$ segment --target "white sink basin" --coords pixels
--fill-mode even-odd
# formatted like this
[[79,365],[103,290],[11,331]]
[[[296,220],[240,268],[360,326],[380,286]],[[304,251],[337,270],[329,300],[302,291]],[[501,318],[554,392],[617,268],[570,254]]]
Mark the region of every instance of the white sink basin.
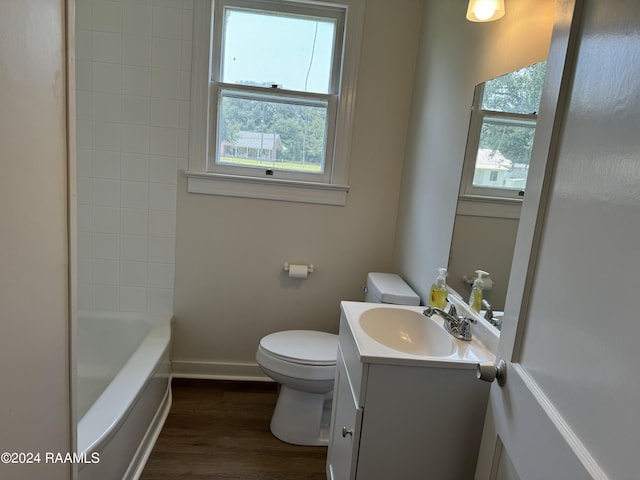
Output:
[[447,357],[455,353],[457,349],[454,339],[443,327],[434,320],[417,311],[397,308],[372,308],[362,313],[359,319],[360,326],[369,337],[383,345],[398,351],[415,355]]

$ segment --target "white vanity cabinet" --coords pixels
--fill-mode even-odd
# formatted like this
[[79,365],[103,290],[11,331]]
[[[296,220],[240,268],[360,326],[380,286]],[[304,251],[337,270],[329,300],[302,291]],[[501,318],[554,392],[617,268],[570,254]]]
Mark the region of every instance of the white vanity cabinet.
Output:
[[332,480],[378,480],[401,479],[467,480],[473,478],[488,395],[489,384],[476,380],[474,362],[424,362],[393,358],[362,355],[343,309],[340,324],[338,356],[327,464],[327,479]]

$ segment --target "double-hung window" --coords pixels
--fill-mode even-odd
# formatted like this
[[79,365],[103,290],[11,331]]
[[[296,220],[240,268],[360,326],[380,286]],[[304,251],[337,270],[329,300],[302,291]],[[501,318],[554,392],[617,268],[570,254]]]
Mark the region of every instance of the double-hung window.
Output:
[[475,91],[466,150],[461,193],[464,197],[503,199],[516,199],[523,197],[526,184],[530,158],[535,134],[537,118],[546,64],[541,62],[478,85]]
[[[192,71],[192,102],[189,177],[189,191],[319,203],[342,204],[346,202],[350,133],[362,16],[359,0],[346,0],[336,3],[282,0],[196,0],[194,38],[194,67]],[[209,17],[208,24],[197,16]]]

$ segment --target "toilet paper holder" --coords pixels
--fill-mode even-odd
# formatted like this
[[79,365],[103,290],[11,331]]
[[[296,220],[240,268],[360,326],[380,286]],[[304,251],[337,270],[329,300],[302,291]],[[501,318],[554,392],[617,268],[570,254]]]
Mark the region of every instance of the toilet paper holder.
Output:
[[[314,270],[314,265],[312,264],[308,264],[310,265],[304,265],[307,269],[307,273],[312,273]],[[284,265],[284,271],[289,272],[291,264],[289,262],[285,262]]]

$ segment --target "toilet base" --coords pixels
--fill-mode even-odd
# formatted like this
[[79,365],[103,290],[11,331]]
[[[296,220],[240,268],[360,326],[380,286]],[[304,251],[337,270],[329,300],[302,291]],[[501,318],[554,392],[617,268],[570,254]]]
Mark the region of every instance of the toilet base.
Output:
[[298,445],[315,446],[324,446],[328,445],[330,419],[331,417],[332,391],[325,393],[310,393],[296,390],[281,384],[277,401],[270,425],[270,429],[274,436],[287,443]]

